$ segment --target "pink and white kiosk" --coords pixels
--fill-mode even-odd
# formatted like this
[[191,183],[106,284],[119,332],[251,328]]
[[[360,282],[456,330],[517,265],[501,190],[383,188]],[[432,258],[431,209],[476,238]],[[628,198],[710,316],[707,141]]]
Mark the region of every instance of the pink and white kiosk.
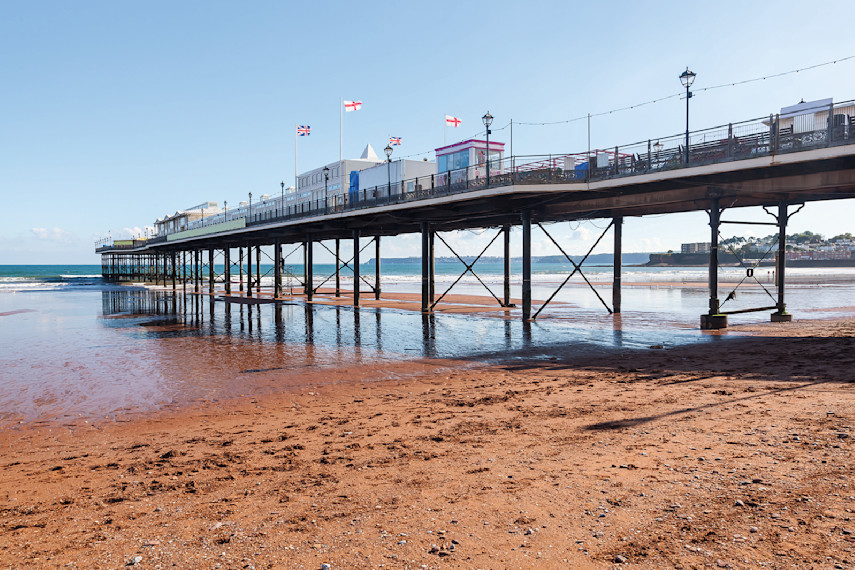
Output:
[[[451,185],[467,184],[471,181],[477,183],[483,181],[486,177],[487,140],[470,139],[461,142],[435,149],[437,164],[437,186],[449,185],[449,175]],[[490,163],[490,176],[498,175],[503,173],[504,143],[489,141]]]

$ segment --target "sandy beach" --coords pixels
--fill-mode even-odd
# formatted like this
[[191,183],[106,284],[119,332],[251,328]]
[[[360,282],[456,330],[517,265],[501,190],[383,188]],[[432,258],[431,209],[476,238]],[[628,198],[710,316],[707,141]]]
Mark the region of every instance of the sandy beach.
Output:
[[415,362],[412,376],[374,383],[360,373],[358,380],[257,397],[233,399],[117,421],[73,421],[58,425],[22,424],[1,433],[3,478],[0,482],[0,566],[11,568],[116,568],[131,564],[138,567],[273,568],[410,568],[606,568],[619,566],[691,568],[849,568],[855,561],[855,491],[852,487],[855,319],[735,326],[717,342],[671,348],[615,349],[608,359],[558,350],[518,353],[502,363],[487,366],[449,361]]

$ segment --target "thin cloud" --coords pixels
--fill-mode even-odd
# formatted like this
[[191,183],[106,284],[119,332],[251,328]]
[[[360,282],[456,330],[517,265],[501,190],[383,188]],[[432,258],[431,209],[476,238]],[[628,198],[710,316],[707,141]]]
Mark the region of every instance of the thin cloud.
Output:
[[58,227],[55,227],[51,229],[47,228],[40,228],[31,228],[31,232],[36,239],[56,242],[67,243],[71,242],[72,234]]

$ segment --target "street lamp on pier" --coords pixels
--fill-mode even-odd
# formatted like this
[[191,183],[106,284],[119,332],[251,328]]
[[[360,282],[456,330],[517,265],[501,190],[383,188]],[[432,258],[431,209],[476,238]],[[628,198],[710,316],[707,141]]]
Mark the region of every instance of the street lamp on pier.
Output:
[[284,181],[281,181],[280,185],[281,189],[280,207],[283,211],[284,209]]
[[389,143],[384,149],[385,154],[387,158],[387,195],[391,198],[391,172],[390,168],[391,164],[391,157],[393,149]]
[[662,141],[657,140],[657,141],[653,146],[653,147],[656,152],[656,160],[657,168],[659,167],[660,157],[660,153],[664,145],[660,142]]
[[325,184],[324,201],[324,210],[326,211],[328,204],[328,183],[330,170],[328,166],[323,167],[324,180]]
[[687,68],[680,76],[681,83],[686,89],[686,122],[685,145],[685,163],[688,164],[689,160],[689,100],[692,96],[690,88],[696,77],[696,74]]
[[488,111],[482,118],[483,123],[486,129],[486,186],[489,186],[490,182],[490,154],[489,143],[490,127],[493,121],[493,117]]
[[228,221],[228,213],[227,200],[224,200],[224,221]]
[[487,140],[487,186],[491,185],[490,184],[490,127],[493,123],[493,115],[490,114],[490,111],[487,111],[487,114],[480,118],[484,123],[484,127],[486,128]]
[[248,199],[249,197],[248,204],[248,222],[251,217],[252,213],[251,211],[252,199],[252,192],[248,192]]

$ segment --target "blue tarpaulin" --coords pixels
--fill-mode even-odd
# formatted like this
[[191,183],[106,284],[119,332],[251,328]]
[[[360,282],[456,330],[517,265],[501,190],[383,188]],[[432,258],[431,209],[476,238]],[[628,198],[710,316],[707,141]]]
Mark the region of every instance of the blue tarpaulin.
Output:
[[359,171],[351,171],[350,174],[349,197],[349,202],[353,204],[358,202],[359,192]]

